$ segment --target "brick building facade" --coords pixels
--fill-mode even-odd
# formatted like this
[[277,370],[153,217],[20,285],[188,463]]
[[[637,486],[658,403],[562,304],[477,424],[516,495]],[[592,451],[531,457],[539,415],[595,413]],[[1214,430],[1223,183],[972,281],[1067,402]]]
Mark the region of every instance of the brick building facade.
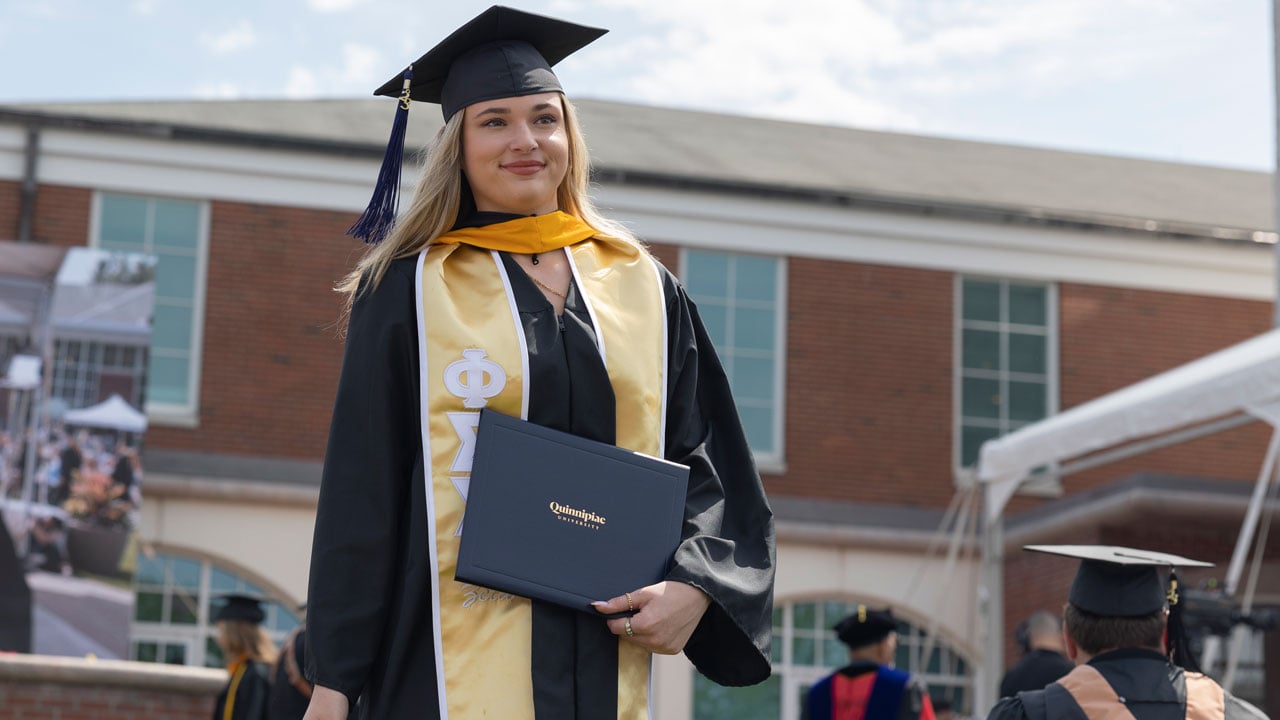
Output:
[[[752,308],[770,317],[764,346],[723,331],[776,387],[760,396],[761,470],[779,522],[775,681],[746,698],[769,717],[795,718],[797,694],[841,657],[828,629],[848,602],[892,603],[909,625],[904,661],[962,707],[989,702],[983,668],[976,546],[969,542],[949,564],[938,525],[966,488],[966,443],[1075,405],[1263,332],[1270,327],[1272,260],[1268,237],[1268,175],[780,123],[587,101],[582,108],[598,164],[598,199],[610,214],[628,223],[699,298],[731,314]],[[101,245],[103,205],[117,197],[170,198],[204,207],[192,297],[201,327],[188,412],[153,412],[145,456],[145,536],[156,553],[249,578],[285,605],[304,601],[311,516],[341,355],[340,297],[331,290],[361,250],[344,232],[365,200],[389,114],[378,101],[322,104],[334,128],[288,134],[271,121],[283,112],[312,112],[306,103],[181,103],[76,105],[0,110],[0,238],[16,240],[26,212],[34,243]],[[1071,565],[1022,556],[1015,546],[1029,542],[1122,543],[1187,554],[1226,564],[1269,430],[1256,423],[1067,477],[1059,485],[1014,498],[1006,514],[1004,657],[1016,658],[1011,629],[1034,608],[1058,608],[1070,582]],[[662,660],[655,689],[661,717],[702,717],[738,696],[706,686],[682,660]],[[757,258],[778,271],[762,304],[695,286],[698,262],[714,268],[723,258]],[[970,318],[964,304],[988,291],[1036,298],[1039,321],[1013,321],[1008,300],[999,319]],[[22,204],[26,128],[38,130],[34,205]],[[650,127],[671,127],[700,144],[701,163],[664,144]],[[1265,637],[1255,677],[1277,678],[1275,642]],[[1267,562],[1259,601],[1280,603],[1280,573]],[[744,158],[749,139],[791,152]],[[177,643],[165,628],[139,626],[134,634]],[[420,144],[435,128],[419,117],[409,139]],[[998,360],[969,360],[999,338]],[[1215,512],[1196,512],[1197,498],[1220,498]],[[1098,508],[1066,522],[1064,511],[1074,507]],[[1031,349],[1014,358],[1006,347],[1029,342]],[[1162,492],[1176,485],[1180,500],[1161,502]]]

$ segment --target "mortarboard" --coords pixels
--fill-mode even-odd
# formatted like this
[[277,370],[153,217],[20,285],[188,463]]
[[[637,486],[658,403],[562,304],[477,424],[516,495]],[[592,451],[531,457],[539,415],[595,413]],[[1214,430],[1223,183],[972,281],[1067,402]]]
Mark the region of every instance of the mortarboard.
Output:
[[[1078,609],[1094,615],[1110,617],[1138,617],[1152,615],[1168,606],[1170,612],[1168,639],[1175,663],[1195,670],[1194,661],[1186,650],[1181,618],[1176,567],[1212,567],[1213,564],[1170,554],[1113,546],[1087,545],[1025,545],[1024,550],[1070,557],[1081,561],[1069,592],[1068,601]],[[1161,576],[1161,569],[1168,569],[1169,579],[1167,585]]]
[[879,642],[895,631],[897,627],[897,621],[888,607],[882,610],[873,609],[859,604],[856,611],[839,622],[834,628],[838,638],[852,649],[856,649],[868,645]]
[[607,30],[572,23],[503,6],[492,6],[449,35],[398,75],[377,89],[374,94],[399,98],[391,136],[371,203],[348,233],[369,243],[379,242],[391,228],[395,219],[408,108],[412,100],[440,103],[446,120],[468,105],[481,101],[563,90],[550,67],[605,34]]
[[261,623],[265,618],[265,612],[262,607],[264,600],[261,596],[239,593],[229,593],[219,596],[223,601],[222,607],[215,613],[214,621],[235,620],[244,621],[256,624]]

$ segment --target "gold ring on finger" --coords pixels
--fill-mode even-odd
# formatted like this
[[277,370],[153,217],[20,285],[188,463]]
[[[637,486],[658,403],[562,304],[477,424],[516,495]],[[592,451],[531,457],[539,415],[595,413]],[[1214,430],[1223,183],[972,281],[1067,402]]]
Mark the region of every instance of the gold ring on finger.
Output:
[[628,604],[628,610],[633,613],[635,610],[631,593],[627,592],[628,593],[624,593]]
[[625,632],[628,637],[634,636],[631,620],[630,618],[625,618]]

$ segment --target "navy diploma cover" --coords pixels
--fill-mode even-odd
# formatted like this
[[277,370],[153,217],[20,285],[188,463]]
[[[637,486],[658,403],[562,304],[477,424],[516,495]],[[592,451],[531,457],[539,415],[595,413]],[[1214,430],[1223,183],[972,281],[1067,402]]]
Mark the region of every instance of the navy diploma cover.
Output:
[[456,580],[597,614],[590,602],[603,601],[663,580],[681,536],[689,469],[682,465],[552,429],[485,409],[481,413],[455,575]]

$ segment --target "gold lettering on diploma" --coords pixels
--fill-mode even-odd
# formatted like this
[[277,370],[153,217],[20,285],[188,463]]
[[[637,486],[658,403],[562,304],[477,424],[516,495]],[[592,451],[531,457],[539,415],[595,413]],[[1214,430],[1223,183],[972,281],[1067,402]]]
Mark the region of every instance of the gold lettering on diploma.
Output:
[[598,529],[606,523],[606,518],[593,512],[565,505],[552,501],[548,506],[559,520],[591,529]]

